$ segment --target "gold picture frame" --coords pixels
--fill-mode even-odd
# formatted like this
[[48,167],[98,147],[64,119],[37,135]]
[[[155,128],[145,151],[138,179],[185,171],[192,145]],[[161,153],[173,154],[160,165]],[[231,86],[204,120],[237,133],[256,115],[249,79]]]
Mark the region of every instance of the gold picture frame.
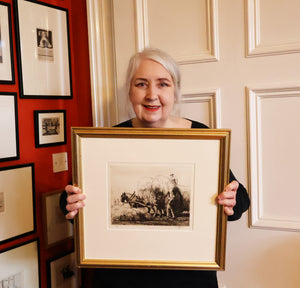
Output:
[[226,235],[227,219],[222,206],[216,205],[215,197],[222,192],[229,180],[230,136],[231,132],[227,129],[171,129],[119,128],[100,128],[74,127],[72,131],[73,180],[87,197],[85,207],[81,209],[75,220],[75,248],[78,267],[135,268],[209,270],[225,270]]

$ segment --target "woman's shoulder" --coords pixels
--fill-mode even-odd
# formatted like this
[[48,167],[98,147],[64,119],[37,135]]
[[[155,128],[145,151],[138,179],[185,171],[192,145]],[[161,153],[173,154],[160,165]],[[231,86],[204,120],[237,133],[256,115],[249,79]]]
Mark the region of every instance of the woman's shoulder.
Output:
[[130,120],[127,120],[118,124],[113,126],[114,127],[133,127],[132,123],[132,119],[128,119]]
[[208,126],[200,122],[188,119],[192,124],[191,123],[191,128],[205,128],[205,129],[209,128]]

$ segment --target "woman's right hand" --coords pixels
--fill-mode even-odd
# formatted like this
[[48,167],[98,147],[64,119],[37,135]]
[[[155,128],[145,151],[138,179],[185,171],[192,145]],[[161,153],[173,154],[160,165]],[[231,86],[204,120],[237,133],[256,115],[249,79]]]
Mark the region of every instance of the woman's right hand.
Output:
[[85,206],[85,202],[86,196],[83,194],[82,193],[80,188],[75,186],[69,185],[68,184],[65,188],[65,190],[68,196],[67,199],[67,203],[66,208],[68,212],[69,213],[65,215],[66,219],[74,219],[75,215],[77,214],[79,209]]

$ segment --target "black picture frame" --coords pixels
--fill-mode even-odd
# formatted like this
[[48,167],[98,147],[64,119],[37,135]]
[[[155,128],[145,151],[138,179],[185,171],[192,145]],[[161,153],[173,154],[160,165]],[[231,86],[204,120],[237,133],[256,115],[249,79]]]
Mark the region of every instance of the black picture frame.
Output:
[[64,190],[65,189],[57,190],[42,194],[43,221],[43,229],[45,242],[45,246],[47,249],[54,246],[58,245],[71,239],[73,239],[74,232],[73,231],[73,224],[65,218],[63,213],[60,208],[59,201],[60,203],[60,197]]
[[38,237],[18,244],[0,251],[0,264],[1,268],[0,287],[17,287],[24,288],[26,287],[37,288],[41,287],[41,283],[40,256],[39,250],[40,246]]
[[1,138],[6,140],[5,141],[1,141],[0,146],[0,162],[16,160],[20,158],[19,145],[19,138],[18,115],[18,104],[17,93],[13,92],[0,92],[0,130]]
[[[0,216],[1,214],[0,222],[1,230],[0,245],[32,234],[36,232],[36,218],[35,195],[35,190],[34,163],[27,163],[25,164],[2,167],[0,169]],[[18,197],[14,197],[17,193]],[[18,210],[13,208],[18,207]]]
[[[12,36],[12,28],[11,5],[8,3],[0,1],[0,15],[4,16],[0,18],[0,75],[0,84],[15,84],[14,58]],[[4,43],[4,45],[1,44]]]
[[35,138],[35,147],[38,148],[45,147],[62,145],[66,144],[66,110],[35,110],[34,113]]
[[[67,9],[38,1],[30,0],[14,0],[17,46],[20,98],[43,99],[73,99],[70,47],[69,26],[69,18]],[[32,16],[28,17],[29,13]]]
[[50,288],[68,287],[69,288],[81,288],[81,274],[80,270],[76,265],[76,256],[74,250],[64,253],[51,259],[47,260],[47,287]]

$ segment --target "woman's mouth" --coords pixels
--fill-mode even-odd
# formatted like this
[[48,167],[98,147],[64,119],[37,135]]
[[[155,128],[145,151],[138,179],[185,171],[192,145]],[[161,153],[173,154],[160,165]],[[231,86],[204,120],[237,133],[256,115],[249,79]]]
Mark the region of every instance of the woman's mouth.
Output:
[[160,106],[147,105],[143,105],[144,108],[148,111],[154,112],[158,110],[159,110]]

